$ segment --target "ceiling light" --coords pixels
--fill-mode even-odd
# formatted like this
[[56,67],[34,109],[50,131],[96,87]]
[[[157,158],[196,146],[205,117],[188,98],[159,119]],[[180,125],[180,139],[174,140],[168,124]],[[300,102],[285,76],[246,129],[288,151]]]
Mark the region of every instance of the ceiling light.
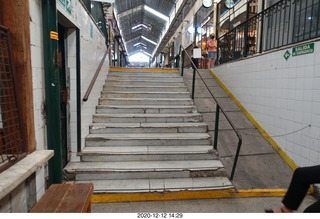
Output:
[[212,0],[203,0],[203,6],[206,7],[210,7],[212,4]]
[[157,16],[162,19],[166,21],[169,21],[169,17],[165,15],[164,15],[161,13],[157,11],[146,5],[144,5],[144,9]]
[[226,7],[230,9],[231,8],[235,5],[234,1],[232,0],[226,0],[225,5]]
[[157,45],[157,43],[143,36],[142,35],[142,39],[143,39],[155,45]]
[[133,45],[134,47],[139,46],[141,45],[147,47],[145,46],[148,46],[143,43],[139,42]]
[[197,27],[197,33],[200,34],[204,32],[204,29],[201,27]]
[[190,33],[191,34],[195,32],[195,29],[191,26],[189,26],[187,30],[189,34]]

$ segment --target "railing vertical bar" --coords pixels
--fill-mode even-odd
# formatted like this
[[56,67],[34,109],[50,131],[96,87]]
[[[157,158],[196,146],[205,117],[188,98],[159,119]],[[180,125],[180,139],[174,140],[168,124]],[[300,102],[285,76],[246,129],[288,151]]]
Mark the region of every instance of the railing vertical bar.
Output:
[[[316,32],[316,36],[320,36],[320,32],[318,35],[318,31],[320,30],[319,26],[320,22],[318,21],[320,20],[318,17],[317,19]],[[320,16],[319,14],[320,12],[320,2],[318,2],[318,11],[317,9],[318,13],[318,16]]]
[[278,32],[279,30],[278,35],[278,47],[280,47],[280,43],[281,39],[280,41],[281,29],[281,23],[282,19],[281,19],[283,14],[283,10],[281,10],[282,8],[283,1],[282,4],[279,5],[279,11],[280,15],[279,16],[279,26],[278,30],[279,28]]
[[276,48],[277,46],[276,47],[276,42],[277,28],[278,13],[278,5],[279,5],[278,3],[275,7],[275,24],[274,39],[274,46],[272,47]]
[[[272,47],[272,38],[273,34],[272,36],[273,30],[272,31],[273,27],[273,11],[270,12],[271,14],[272,15],[270,21],[271,19],[270,32],[271,30],[270,34],[269,47],[270,50]],[[273,6],[272,11],[274,8]]]
[[196,70],[194,67],[193,71],[193,75],[192,88],[192,99],[194,99],[195,87],[195,80]]
[[310,24],[309,35],[309,40],[312,36],[311,37],[312,30],[313,16],[314,1],[315,0],[312,0],[311,13],[310,17],[311,16]]
[[218,139],[219,123],[219,118],[220,108],[218,104],[217,104],[216,108],[216,112],[215,125],[214,140],[214,149],[217,150]]
[[184,72],[184,60],[185,56],[185,52],[183,49],[182,54],[182,61],[181,66],[182,64],[181,71],[181,76],[183,76]]
[[[282,45],[281,43],[282,47],[284,45],[285,31],[286,19],[287,5],[287,0],[285,0],[284,5],[284,15],[283,19],[284,17],[283,22],[283,29],[282,34],[283,32],[282,37]],[[288,24],[289,26],[289,23]]]
[[[287,34],[288,32],[287,37],[287,44],[289,44],[290,38],[289,39],[290,34],[288,33],[290,33],[290,29],[291,23],[290,24],[292,14],[291,10],[292,12],[292,5],[291,0],[290,0],[290,4],[288,23],[288,27]],[[292,37],[293,37],[294,27],[295,18],[293,18],[292,29]],[[293,38],[291,40],[291,42],[293,42]]]
[[305,17],[304,21],[303,36],[303,40],[305,40],[306,30],[307,16],[307,9],[308,1],[310,0],[306,0],[305,9]]
[[230,178],[230,180],[233,180],[234,175],[238,160],[238,158],[239,156],[242,143],[242,139],[241,135],[237,134],[239,139],[238,145],[236,153],[234,162]]

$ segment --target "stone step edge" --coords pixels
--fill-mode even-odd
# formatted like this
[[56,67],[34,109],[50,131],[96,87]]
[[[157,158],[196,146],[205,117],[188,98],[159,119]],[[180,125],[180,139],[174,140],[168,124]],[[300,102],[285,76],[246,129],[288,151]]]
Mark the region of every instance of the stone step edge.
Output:
[[[129,150],[127,147],[110,147],[102,148],[105,150],[101,150],[101,147],[86,147],[80,152],[76,154],[79,155],[131,155],[182,155],[187,154],[185,155],[200,154],[210,154],[219,155],[216,151],[212,149],[212,146],[206,146],[200,145],[198,146],[190,146],[193,147],[197,147],[198,150],[182,150],[186,148],[184,147],[186,146],[176,146],[175,150],[153,150],[147,146],[146,145],[145,150],[143,150],[144,146],[131,146]],[[132,148],[137,149],[133,151],[132,152]],[[92,149],[90,150],[86,150],[86,148]],[[117,151],[115,150],[118,149]]]
[[[182,191],[190,191],[207,190],[230,189],[234,188],[234,187],[227,177],[220,176],[220,177],[193,178],[175,178],[173,182],[173,180],[168,178],[158,179],[138,179],[116,180],[90,180],[96,187],[94,190],[94,194],[109,193],[140,192],[159,192]],[[121,184],[123,188],[117,187],[119,188],[111,188],[107,189],[101,188],[103,183],[114,184]],[[184,184],[184,186],[173,186],[165,185],[166,181],[172,184],[172,183],[176,182],[180,184]],[[133,185],[139,183],[140,188],[133,188],[132,184]],[[199,185],[189,185],[194,183],[191,181],[198,181],[195,183]],[[203,186],[198,184],[203,180]],[[88,181],[79,181],[79,183],[84,183]],[[151,186],[152,184],[157,186]]]
[[188,127],[186,128],[195,127],[208,126],[208,124],[207,123],[199,122],[195,122],[191,123],[91,123],[89,127],[91,128],[89,129],[95,129],[97,127],[96,129],[108,128],[168,128],[166,127],[173,128],[183,128]]

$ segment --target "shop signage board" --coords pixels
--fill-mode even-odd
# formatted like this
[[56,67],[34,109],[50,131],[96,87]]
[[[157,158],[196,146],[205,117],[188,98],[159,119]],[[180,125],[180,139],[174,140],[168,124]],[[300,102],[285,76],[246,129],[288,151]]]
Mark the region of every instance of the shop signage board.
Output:
[[314,43],[308,43],[310,44],[306,44],[302,45],[292,48],[292,56],[297,56],[302,55],[309,54],[314,52]]
[[64,8],[65,8],[67,12],[71,15],[72,11],[72,0],[57,0],[63,7]]

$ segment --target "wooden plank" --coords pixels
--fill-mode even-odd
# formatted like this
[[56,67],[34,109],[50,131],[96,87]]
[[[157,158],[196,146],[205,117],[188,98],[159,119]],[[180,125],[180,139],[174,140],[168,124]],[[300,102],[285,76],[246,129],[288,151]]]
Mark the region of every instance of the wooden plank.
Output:
[[35,213],[56,212],[57,207],[61,204],[61,200],[63,200],[67,193],[67,192],[71,186],[71,184],[55,184],[50,186],[50,187],[32,209],[30,212]]
[[91,199],[93,192],[93,184],[91,183],[82,183],[80,184],[73,184],[73,185],[68,191],[66,195],[55,212],[67,213],[86,212],[91,212]]
[[30,153],[36,150],[34,121],[33,94],[32,76],[31,57],[30,23],[29,0],[18,0],[12,1],[4,0],[0,0],[0,12],[1,16],[4,26],[8,27],[12,35],[12,39],[14,58],[14,62],[15,68],[17,75],[19,93],[20,95],[22,118],[25,128],[24,128],[26,139],[26,143],[25,143],[28,147],[28,152]]

